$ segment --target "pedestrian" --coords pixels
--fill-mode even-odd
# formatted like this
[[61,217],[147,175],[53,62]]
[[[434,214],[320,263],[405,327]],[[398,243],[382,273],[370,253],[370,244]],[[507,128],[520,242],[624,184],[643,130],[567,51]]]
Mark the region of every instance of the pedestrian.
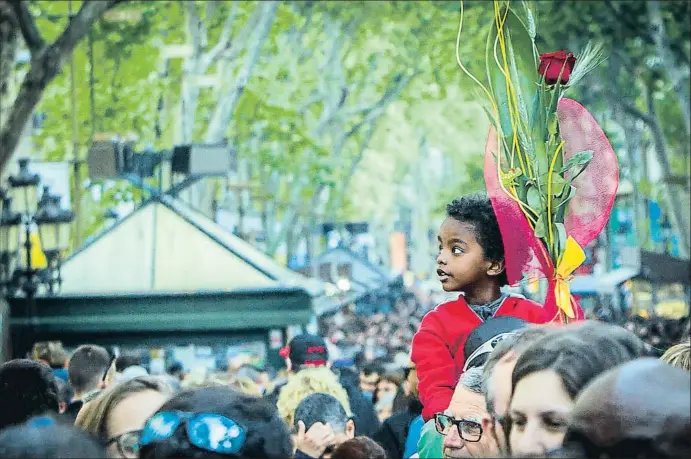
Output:
[[550,456],[554,457],[587,458],[616,457],[659,458],[678,458],[691,456],[691,403],[689,397],[691,390],[691,378],[688,372],[671,366],[652,358],[634,360],[609,370],[596,378],[578,397],[570,416],[563,449]]
[[56,379],[50,367],[40,362],[26,359],[15,359],[0,365],[0,431],[13,425],[21,424],[33,417],[48,414],[56,415],[59,411],[59,397]]
[[331,459],[387,459],[386,453],[382,447],[376,442],[367,437],[362,436],[358,436],[343,443],[336,448],[331,455]]
[[441,304],[426,314],[412,344],[412,359],[418,371],[420,400],[423,404],[423,417],[427,422],[437,413],[446,409],[452,397],[456,383],[463,370],[465,361],[463,350],[466,339],[475,328],[491,318],[505,316],[517,317],[531,323],[543,323],[549,321],[540,305],[523,297],[502,293],[501,288],[508,283],[505,267],[504,245],[495,213],[489,198],[483,194],[474,194],[455,200],[447,206],[447,216],[439,230],[439,254],[437,260],[437,272],[444,291],[460,293],[458,299]]
[[518,359],[512,374],[512,394],[507,415],[503,421],[510,453],[519,456],[541,456],[554,449],[560,448],[566,431],[568,420],[576,398],[584,387],[596,377],[609,369],[626,362],[647,355],[644,343],[629,331],[617,326],[591,321],[570,325],[561,333],[546,335],[532,344]]
[[497,457],[499,452],[495,439],[482,430],[482,420],[488,416],[482,386],[483,367],[474,367],[463,373],[455,390],[449,407],[442,413],[436,414],[434,420],[438,433],[444,436],[443,445],[443,458],[472,457]]
[[274,406],[266,400],[239,393],[229,387],[210,387],[181,392],[165,403],[147,422],[142,433],[140,442],[141,446],[140,459],[158,459],[188,457],[221,458],[234,457],[274,459],[284,459],[292,456],[291,440],[287,428],[280,418]]
[[334,450],[340,445],[355,436],[355,424],[340,401],[330,395],[322,393],[314,393],[304,398],[296,408],[293,427],[295,432],[295,459],[324,458],[329,458]]
[[483,392],[485,396],[486,405],[489,418],[485,418],[482,425],[483,431],[492,436],[497,444],[502,454],[507,455],[508,451],[503,426],[499,421],[505,418],[507,413],[511,396],[511,380],[513,370],[520,355],[531,345],[548,334],[561,332],[564,328],[548,325],[535,325],[515,331],[513,335],[502,340],[491,351],[483,367]]
[[74,392],[73,401],[69,404],[65,414],[75,420],[82,407],[97,395],[100,391],[108,386],[114,379],[115,370],[113,365],[114,359],[105,348],[95,345],[82,345],[76,349],[69,361],[68,374],[70,384]]
[[166,383],[155,377],[145,376],[131,379],[114,385],[104,390],[92,401],[83,408],[76,419],[75,426],[94,436],[107,449],[110,456],[118,458],[137,458],[139,441],[141,431],[148,418],[155,413],[172,394],[172,390]]
[[63,424],[48,416],[31,418],[26,423],[14,426],[0,432],[0,457],[7,458],[46,459],[76,459],[83,458],[104,459],[108,457],[103,447],[90,436],[71,426]]

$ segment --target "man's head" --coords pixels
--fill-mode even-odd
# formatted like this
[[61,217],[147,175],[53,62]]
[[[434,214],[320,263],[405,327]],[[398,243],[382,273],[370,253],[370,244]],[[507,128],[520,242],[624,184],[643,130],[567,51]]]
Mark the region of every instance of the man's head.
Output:
[[580,393],[571,414],[565,438],[563,451],[571,457],[636,457],[646,458],[659,457],[689,457],[691,453],[691,438],[688,434],[691,429],[691,403],[689,397],[691,389],[691,378],[688,372],[671,366],[652,358],[640,358],[614,368],[600,375]]
[[328,350],[325,342],[323,338],[317,335],[307,334],[296,335],[290,342],[289,345],[281,349],[281,354],[286,360],[286,365],[289,371],[298,371],[303,368],[308,367],[314,367],[327,366],[328,362]]
[[101,346],[91,345],[83,345],[76,349],[70,360],[68,371],[69,381],[75,392],[75,395],[80,398],[89,393],[105,387],[108,373],[111,367],[112,361],[111,357],[107,350]]
[[2,431],[0,435],[0,457],[31,458],[107,458],[106,453],[102,445],[86,433],[72,426],[57,422],[49,417],[34,418],[23,424],[11,427]]
[[74,391],[73,390],[68,383],[61,379],[56,377],[56,384],[58,396],[59,404],[59,413],[64,413],[71,402],[74,395]]
[[182,363],[176,361],[168,367],[167,372],[167,373],[180,381],[184,380],[185,375],[185,371],[184,367]]
[[64,368],[66,363],[67,363],[68,357],[60,341],[46,341],[42,342],[36,342],[33,347],[32,352],[32,358],[45,364],[54,369]]
[[121,355],[116,358],[114,362],[115,366],[115,371],[120,374],[124,372],[128,368],[134,366],[141,366],[141,357],[134,355]]
[[503,340],[513,336],[519,331],[528,325],[526,321],[518,318],[507,316],[493,317],[487,320],[473,330],[467,338],[463,348],[463,352],[465,361],[463,371],[470,368],[483,366],[491,353]]
[[364,394],[371,400],[373,396],[384,370],[382,366],[374,362],[370,362],[364,365],[360,373],[360,387]]
[[59,395],[56,380],[50,367],[39,362],[25,359],[19,359],[10,361],[0,366],[0,430],[10,426],[23,423],[31,417],[48,413],[59,413]]
[[483,372],[483,391],[485,398],[488,416],[483,419],[483,431],[487,434],[492,436],[503,452],[507,452],[504,430],[499,420],[506,416],[511,395],[511,376],[518,357],[533,343],[550,333],[556,333],[559,329],[555,327],[546,325],[536,325],[519,330],[513,335],[508,337],[497,344],[486,360]]
[[438,431],[444,435],[444,458],[473,457],[495,457],[499,454],[496,443],[492,437],[483,432],[482,425],[483,418],[488,416],[482,391],[482,368],[473,368],[465,371],[457,385],[448,409],[441,415],[436,415],[435,420]]
[[320,393],[314,393],[306,397],[300,402],[295,411],[294,420],[294,424],[296,431],[298,428],[298,423],[302,422],[305,426],[307,432],[314,424],[319,423],[329,426],[333,430],[334,436],[334,448],[349,439],[354,438],[355,430],[354,422],[348,415],[347,411],[337,399],[331,395]]
[[508,283],[504,267],[504,246],[496,217],[489,198],[482,194],[472,194],[453,201],[447,206],[447,217],[441,225],[438,237],[439,243],[439,254],[437,259],[438,275],[444,291],[465,291],[467,295],[478,289],[484,289],[489,285],[499,287]]

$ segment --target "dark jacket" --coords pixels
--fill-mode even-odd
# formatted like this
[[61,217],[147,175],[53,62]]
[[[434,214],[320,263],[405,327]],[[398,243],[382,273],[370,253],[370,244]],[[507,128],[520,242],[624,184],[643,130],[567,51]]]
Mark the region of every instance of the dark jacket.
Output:
[[66,409],[63,415],[66,419],[71,421],[73,425],[76,420],[77,416],[83,405],[83,403],[80,399],[72,402],[68,404]]
[[422,405],[418,398],[411,398],[409,402],[407,410],[395,413],[383,422],[381,426],[374,435],[373,439],[383,447],[386,452],[389,459],[400,459],[404,457],[405,447],[409,429],[413,420],[421,414],[422,410]]
[[346,368],[342,368],[338,370],[340,384],[344,387],[348,396],[352,414],[354,415],[355,433],[356,436],[365,436],[372,438],[380,426],[380,423],[375,410],[373,403],[364,396],[359,386],[359,375],[353,370]]

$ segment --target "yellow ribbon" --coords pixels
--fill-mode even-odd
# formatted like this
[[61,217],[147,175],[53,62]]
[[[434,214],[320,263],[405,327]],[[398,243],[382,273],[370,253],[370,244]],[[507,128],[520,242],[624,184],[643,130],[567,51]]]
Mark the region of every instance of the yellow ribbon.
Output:
[[571,303],[571,296],[569,284],[573,272],[585,261],[586,257],[585,253],[578,243],[569,235],[566,244],[565,249],[558,262],[555,272],[555,277],[556,283],[555,288],[556,302],[558,307],[570,318],[575,317]]

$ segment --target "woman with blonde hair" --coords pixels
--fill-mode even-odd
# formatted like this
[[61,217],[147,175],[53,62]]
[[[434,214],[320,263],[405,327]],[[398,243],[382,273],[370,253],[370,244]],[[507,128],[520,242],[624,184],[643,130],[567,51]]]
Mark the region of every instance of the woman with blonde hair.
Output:
[[142,376],[117,384],[106,389],[93,400],[84,406],[78,415],[75,426],[91,434],[101,442],[107,449],[108,455],[115,458],[138,458],[139,436],[148,418],[152,415],[166,402],[173,392],[170,386],[158,378],[149,376]]
[[691,343],[687,340],[686,342],[682,342],[671,347],[662,355],[661,360],[665,363],[687,371],[691,371]]
[[321,367],[305,368],[296,373],[289,376],[288,381],[280,392],[277,403],[277,408],[282,419],[290,429],[294,424],[294,414],[297,407],[304,398],[309,395],[315,393],[321,393],[330,395],[337,399],[344,408],[349,417],[352,415],[348,396],[346,391],[339,382],[337,376],[327,367],[323,366]]

